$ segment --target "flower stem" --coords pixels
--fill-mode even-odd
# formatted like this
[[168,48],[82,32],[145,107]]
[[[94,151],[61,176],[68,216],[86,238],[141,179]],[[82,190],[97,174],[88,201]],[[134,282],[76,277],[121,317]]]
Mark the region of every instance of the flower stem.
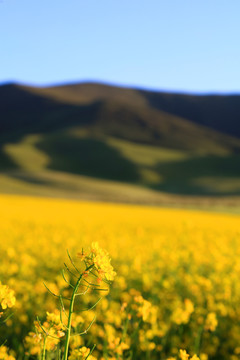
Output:
[[44,336],[44,340],[42,352],[41,360],[45,360],[46,352],[46,342],[47,338],[48,337]]
[[83,275],[81,274],[78,279],[74,288],[73,291],[70,302],[69,314],[68,318],[67,331],[65,343],[63,360],[67,360],[68,356],[69,344],[70,340],[71,332],[72,316],[74,308],[74,304],[75,296],[81,281]]

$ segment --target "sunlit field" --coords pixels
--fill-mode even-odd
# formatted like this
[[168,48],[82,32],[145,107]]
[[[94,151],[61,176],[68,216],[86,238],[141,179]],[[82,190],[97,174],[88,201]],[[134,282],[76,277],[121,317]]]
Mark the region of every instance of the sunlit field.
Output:
[[[2,283],[14,291],[16,302],[2,317],[13,315],[0,325],[1,337],[0,359],[29,359],[37,359],[43,356],[39,334],[41,330],[36,320],[43,324],[46,318],[59,317],[63,307],[57,296],[69,297],[71,288],[66,281],[73,283],[76,272],[74,265],[81,269],[83,256],[95,242],[109,253],[111,264],[117,273],[111,286],[99,281],[101,291],[88,290],[75,301],[72,334],[85,333],[70,337],[70,359],[183,359],[218,359],[240,360],[240,217],[236,215],[218,214],[194,211],[125,205],[119,205],[0,195],[0,247],[1,251],[0,278]],[[47,341],[46,359],[61,359],[60,350],[66,333],[63,326],[58,339],[50,336]],[[63,298],[66,314],[68,310],[68,301]],[[85,347],[91,349],[95,347],[90,357]],[[65,281],[61,273],[65,263]],[[67,249],[73,262],[68,258]]]

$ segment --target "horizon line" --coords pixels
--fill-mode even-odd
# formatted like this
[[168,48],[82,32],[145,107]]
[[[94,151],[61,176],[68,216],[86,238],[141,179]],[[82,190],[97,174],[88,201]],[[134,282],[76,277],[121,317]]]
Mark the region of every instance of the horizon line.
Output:
[[166,93],[184,95],[207,96],[233,96],[240,95],[240,89],[238,90],[194,90],[162,88],[141,85],[129,84],[122,83],[109,81],[105,80],[87,79],[77,80],[65,80],[53,82],[49,82],[44,84],[40,84],[36,82],[28,82],[9,79],[10,80],[6,80],[0,81],[0,86],[12,85],[16,85],[29,87],[44,88],[58,87],[85,84],[92,84],[109,86],[121,88],[130,89],[141,91],[145,91],[161,93]]

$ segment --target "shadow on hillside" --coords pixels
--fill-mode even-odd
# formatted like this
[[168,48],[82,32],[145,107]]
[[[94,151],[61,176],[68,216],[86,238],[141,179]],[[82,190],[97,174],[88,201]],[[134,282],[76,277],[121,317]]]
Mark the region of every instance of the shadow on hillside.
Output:
[[[240,155],[232,155],[225,157],[220,157],[211,155],[213,156],[196,157],[187,159],[181,161],[165,163],[160,163],[154,168],[164,179],[162,183],[152,186],[153,189],[174,194],[189,195],[208,195],[212,196],[221,195],[240,195],[240,190],[235,190],[235,185],[232,185],[232,190],[228,189],[227,191],[219,190],[219,185],[224,181],[223,178],[231,180],[232,178],[235,183],[238,178],[240,184]],[[216,188],[214,188],[214,184],[201,183],[201,179],[203,177],[207,178],[210,177],[215,179]],[[193,182],[198,178],[200,178],[198,184]]]
[[4,171],[8,170],[17,169],[18,167],[18,165],[14,162],[12,158],[6,154],[3,148],[0,144],[0,171]]
[[[240,138],[239,110],[240,106],[239,95],[230,95],[226,96],[210,95],[201,96],[192,94],[170,93],[162,93],[139,90],[140,94],[146,98],[150,107],[170,113],[185,119],[187,119],[196,124],[202,125],[221,132],[227,134]],[[239,147],[235,150],[239,152]]]
[[10,177],[24,182],[29,184],[36,185],[54,185],[54,183],[48,180],[41,179],[38,175],[34,175],[34,174],[27,171],[23,172],[22,170],[19,172],[12,172],[8,173],[8,177],[9,175]]
[[89,138],[80,139],[65,133],[65,134],[56,136],[46,137],[42,141],[37,144],[37,148],[46,153],[51,158],[48,168],[55,170],[90,176],[106,179],[121,181],[135,182],[139,180],[139,176],[137,168],[134,164],[125,158],[115,149],[100,140]]

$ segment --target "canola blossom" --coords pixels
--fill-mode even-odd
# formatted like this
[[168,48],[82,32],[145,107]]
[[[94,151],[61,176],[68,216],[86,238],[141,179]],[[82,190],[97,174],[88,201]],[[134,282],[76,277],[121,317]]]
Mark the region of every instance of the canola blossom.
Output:
[[[98,242],[93,242],[91,246],[90,252],[87,254],[83,252],[79,254],[78,255],[82,261],[84,261],[87,265],[87,267],[93,267],[97,274],[97,278],[100,283],[102,281],[101,280],[105,279],[109,281],[113,281],[116,274],[111,264],[111,260],[106,250],[102,249],[99,245]],[[87,275],[87,272],[85,272],[84,275]]]
[[[240,355],[240,244],[240,216],[187,210],[81,202],[62,200],[2,195],[0,211],[1,220],[0,231],[2,239],[0,246],[2,257],[0,264],[0,284],[1,319],[14,309],[14,314],[0,328],[0,338],[7,342],[0,349],[0,358],[12,360],[12,358],[22,359],[27,356],[38,359],[42,352],[44,337],[46,354],[50,358],[58,358],[58,351],[66,339],[70,297],[80,272],[82,276],[76,295],[71,321],[68,355],[69,359],[109,360],[120,359],[200,360],[238,360]],[[108,284],[113,281],[110,291]],[[64,261],[66,266],[62,271]]]
[[85,347],[81,347],[80,349],[74,349],[69,358],[69,360],[86,360],[84,359],[88,358],[88,360],[96,360],[96,358],[94,356],[90,355],[90,349]]
[[3,360],[15,360],[14,354],[13,356],[10,350],[9,352],[9,350],[6,346],[2,345],[1,347],[0,345],[0,359]]
[[0,303],[2,310],[6,310],[7,308],[11,308],[14,306],[16,299],[14,295],[14,291],[7,286],[0,283]]

